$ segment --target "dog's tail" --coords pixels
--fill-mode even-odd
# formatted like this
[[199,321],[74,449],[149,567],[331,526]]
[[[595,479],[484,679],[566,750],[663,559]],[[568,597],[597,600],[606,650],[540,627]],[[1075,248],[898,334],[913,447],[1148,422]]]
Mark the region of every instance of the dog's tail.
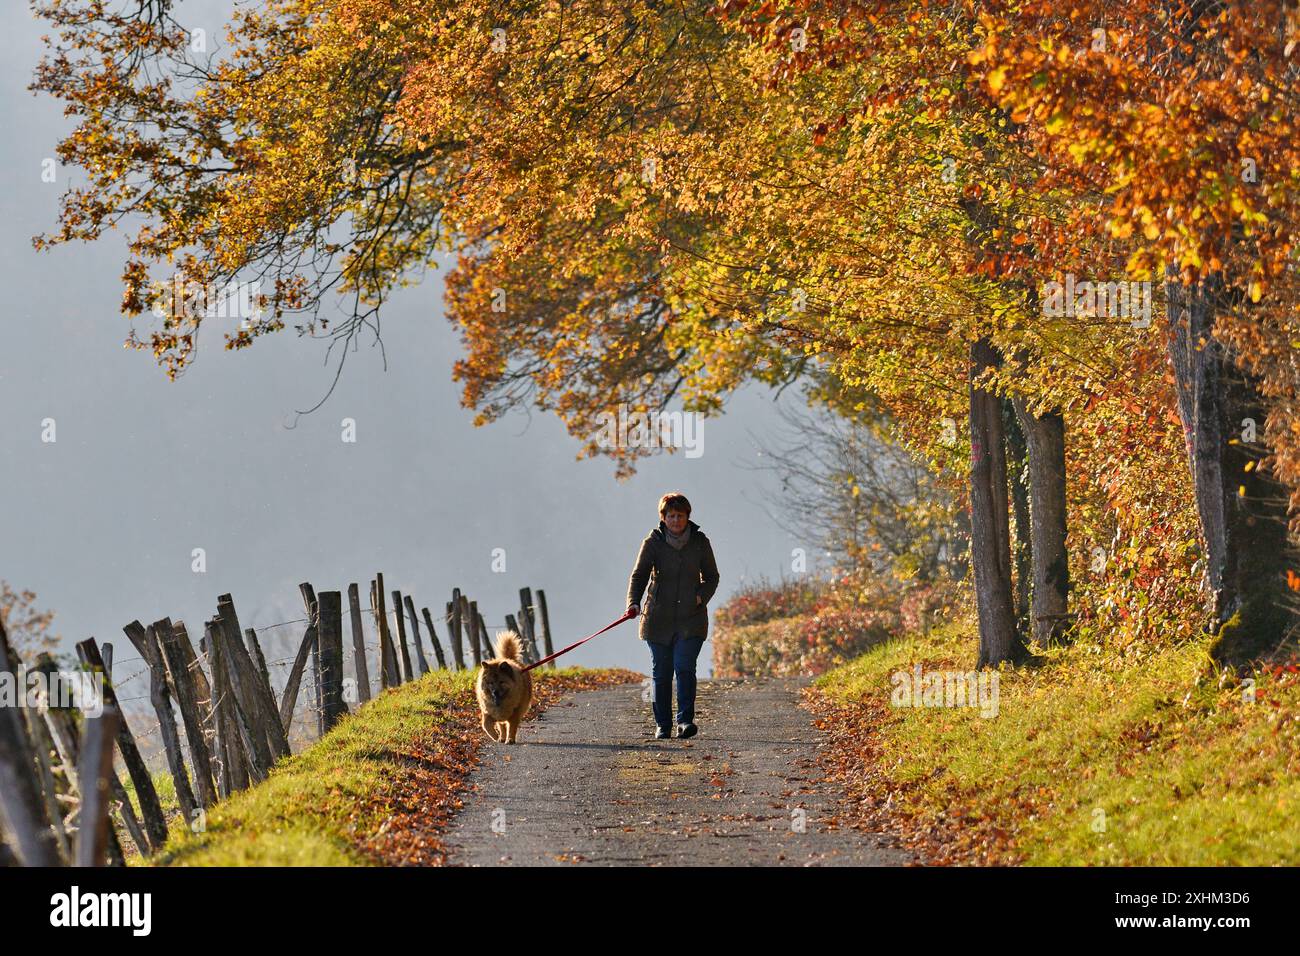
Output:
[[522,644],[519,636],[516,632],[508,630],[499,634],[496,639],[496,656],[520,663],[522,662]]

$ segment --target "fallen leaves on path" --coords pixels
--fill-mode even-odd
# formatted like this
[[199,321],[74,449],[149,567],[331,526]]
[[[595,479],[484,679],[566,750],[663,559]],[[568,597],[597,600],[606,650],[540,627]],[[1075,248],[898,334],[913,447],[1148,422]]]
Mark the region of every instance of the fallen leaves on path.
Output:
[[875,833],[894,834],[927,865],[1005,865],[1019,862],[1012,845],[1013,834],[1006,824],[986,815],[987,808],[976,810],[968,796],[953,788],[947,812],[935,817],[908,810],[907,794],[919,784],[894,781],[884,771],[878,737],[880,728],[891,719],[888,708],[880,699],[864,698],[847,705],[830,698],[814,686],[802,692],[801,706],[813,713],[815,724],[827,740],[816,761],[824,783],[837,787],[844,795],[841,814],[831,823]]
[[[481,728],[478,708],[471,691],[466,693],[448,710],[447,719],[434,725],[417,743],[400,754],[399,768],[386,787],[372,798],[371,811],[377,805],[386,813],[385,822],[372,833],[355,835],[358,847],[379,865],[397,866],[446,865],[448,854],[440,839],[452,817],[463,805],[462,795],[485,746],[492,746]],[[622,669],[603,669],[569,673],[542,672],[535,680],[533,702],[520,733],[527,732],[527,723],[566,694],[643,680],[641,675]]]

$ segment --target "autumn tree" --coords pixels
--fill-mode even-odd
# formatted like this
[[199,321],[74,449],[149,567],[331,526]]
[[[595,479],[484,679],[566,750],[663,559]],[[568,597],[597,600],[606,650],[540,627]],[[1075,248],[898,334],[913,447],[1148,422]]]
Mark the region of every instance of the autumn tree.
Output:
[[[957,135],[938,153],[912,142],[933,165],[942,165],[946,182],[962,184],[939,199],[954,205],[967,247],[964,268],[994,281],[1004,296],[990,321],[966,323],[970,330],[971,506],[976,514],[975,571],[981,618],[981,659],[1015,659],[1023,653],[1013,616],[1005,611],[1012,605],[1007,480],[1011,476],[1017,488],[1032,486],[1034,502],[1029,508],[1027,492],[1016,497],[1026,505],[1016,528],[1023,533],[1023,578],[1033,577],[1032,588],[1021,587],[1022,595],[1033,592],[1033,634],[1041,644],[1055,643],[1068,628],[1064,421],[1060,407],[1030,399],[1023,386],[1035,374],[1027,366],[1031,356],[1064,344],[1059,331],[1039,328],[1027,334],[1025,319],[1035,308],[1036,261],[1021,225],[1031,210],[1027,197],[1038,172],[1017,140],[1014,125],[989,104],[965,65],[976,26],[958,10],[955,30],[950,9],[928,9],[926,4],[769,3],[749,14],[743,1],[727,4],[748,27],[774,44],[788,44],[773,82],[784,84],[806,72],[838,78],[862,61],[878,72],[883,57],[902,60],[897,73],[887,74],[875,97],[863,97],[875,118],[915,115],[945,118]],[[1002,411],[1015,405],[1014,430],[1030,435],[1026,484],[1001,461],[1006,440]],[[999,388],[990,379],[1008,364],[1019,374],[1003,376]],[[1039,201],[1039,215],[1059,203]],[[888,175],[883,176],[897,188],[909,188]]]
[[1169,350],[1203,535],[1218,659],[1239,663],[1274,647],[1296,623],[1296,605],[1287,585],[1295,580],[1295,557],[1286,533],[1288,487],[1293,512],[1300,499],[1300,428],[1296,428],[1300,379],[1295,364],[1297,284],[1293,260],[1297,225],[1296,137],[1297,74],[1292,61],[1300,23],[1294,3],[1130,2],[1123,4],[1077,3],[1067,12],[1049,3],[989,4],[986,45],[971,56],[997,100],[1031,128],[1044,160],[1056,176],[1105,196],[1104,221],[1113,235],[1131,247],[1128,269],[1135,278],[1166,280]]

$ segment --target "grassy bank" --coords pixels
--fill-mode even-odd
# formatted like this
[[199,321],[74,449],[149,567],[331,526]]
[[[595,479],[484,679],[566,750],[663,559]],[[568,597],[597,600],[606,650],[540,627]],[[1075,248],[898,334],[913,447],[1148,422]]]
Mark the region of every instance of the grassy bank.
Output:
[[866,816],[887,804],[918,845],[930,843],[931,859],[1079,865],[1263,865],[1300,862],[1300,691],[1294,663],[1255,672],[1254,701],[1242,681],[1211,667],[1205,642],[1119,652],[1097,646],[1076,646],[1050,652],[1039,665],[999,673],[997,716],[981,718],[979,708],[892,706],[895,672],[969,669],[975,644],[970,624],[950,624],[924,637],[912,636],[884,644],[817,679],[813,706],[828,718],[833,742],[828,761],[856,799],[857,812]]
[[[383,693],[346,718],[312,747],[281,762],[264,783],[234,795],[208,812],[205,831],[192,834],[178,818],[173,824],[168,844],[154,862],[162,865],[273,866],[332,866],[411,862],[439,862],[438,832],[459,806],[458,794],[480,748],[486,743],[471,694],[475,670],[456,672],[432,671],[418,680]],[[539,673],[535,708],[570,690],[639,678],[629,672],[570,669]]]

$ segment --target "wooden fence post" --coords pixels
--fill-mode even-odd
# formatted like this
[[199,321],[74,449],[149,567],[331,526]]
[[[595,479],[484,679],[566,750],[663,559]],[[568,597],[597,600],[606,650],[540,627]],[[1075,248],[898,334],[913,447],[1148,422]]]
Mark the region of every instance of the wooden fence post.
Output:
[[437,637],[432,616],[428,608],[426,607],[421,610],[430,636],[430,641],[436,657],[440,669],[446,669],[447,665],[446,659],[440,642]]
[[213,667],[222,669],[224,681],[225,699],[229,706],[231,719],[227,726],[238,738],[248,770],[250,782],[259,783],[268,776],[273,760],[267,741],[266,729],[258,723],[256,707],[244,675],[234,659],[231,644],[242,644],[237,637],[231,642],[225,622],[218,616],[210,620],[207,633],[210,649],[213,653]]
[[[55,834],[34,779],[35,757],[26,729],[21,711],[18,707],[0,706],[0,802],[7,827],[11,833],[15,848],[23,863],[30,866],[57,866],[62,864],[58,851]],[[11,647],[2,621],[0,621],[0,672],[11,673],[16,683],[19,678],[19,663]]]
[[404,596],[404,606],[410,621],[413,641],[415,647],[420,676],[428,672],[430,668],[424,653],[420,636],[419,620],[415,610],[414,604],[409,594]]
[[198,702],[198,695],[187,659],[179,645],[180,641],[174,623],[165,628],[157,627],[156,636],[161,654],[176,693],[176,702],[180,710],[188,744],[199,804],[206,809],[212,807],[218,799],[214,782],[207,742],[204,735],[204,724]]
[[534,614],[532,603],[531,589],[523,586],[520,590],[520,623],[523,628],[523,636],[531,655],[531,661],[539,660],[541,656],[538,651],[538,647],[535,637]]
[[141,855],[145,857],[151,856],[155,849],[148,839],[136,815],[125,790],[115,771],[110,770],[110,782],[113,798],[117,801],[118,811],[127,830]]
[[347,711],[342,694],[342,618],[341,591],[325,591],[318,595],[318,607],[319,619],[318,644],[321,651],[320,655],[322,682],[322,732],[327,733]]
[[[554,652],[545,595],[543,590],[539,588],[537,592],[537,601],[539,612],[540,627],[545,656],[550,657]],[[557,667],[556,663],[553,659],[547,666],[553,669]]]
[[167,826],[152,778],[135,742],[124,714],[118,702],[114,688],[104,669],[104,662],[94,638],[77,643],[76,648],[80,660],[88,669],[104,674],[104,706],[118,710],[117,743],[133,784],[148,839],[155,848],[163,845],[167,836]]
[[[83,867],[104,865],[110,838],[108,819],[110,787],[109,777],[112,772],[113,742],[118,730],[118,714],[115,708],[105,707],[99,717],[86,717],[77,775],[79,780],[80,806],[76,839],[75,864]],[[172,628],[168,621],[168,632]]]
[[317,642],[318,626],[316,614],[309,610],[308,624],[287,680],[279,708],[279,719],[287,735],[290,729],[303,674],[309,654],[314,648]]
[[178,803],[187,822],[193,819],[193,813],[197,805],[190,783],[177,730],[175,714],[171,702],[166,670],[157,636],[164,631],[169,634],[173,628],[169,618],[163,618],[146,630],[137,619],[122,628],[147,666],[150,676],[150,699],[156,714],[170,772],[173,779]]
[[460,614],[465,624],[465,632],[469,637],[469,646],[474,649],[474,662],[479,663],[490,660],[494,656],[493,651],[478,631],[478,601],[470,601],[464,608],[464,614]]
[[379,649],[378,657],[379,685],[381,691],[387,688],[387,678],[386,674],[387,662],[384,640],[384,631],[379,612],[377,582],[372,578],[369,590],[371,612],[377,637]]
[[477,641],[480,647],[480,661],[491,660],[495,655],[495,651],[492,645],[478,629],[477,622],[479,615],[476,602],[471,603],[465,599],[464,612],[464,617],[466,621],[466,627],[474,632]]
[[453,594],[453,600],[447,603],[447,620],[454,661],[457,671],[465,668],[461,637],[460,605],[459,598],[459,589],[454,589]]
[[[0,820],[10,832],[14,847],[26,866],[62,866],[56,834],[35,778],[36,758],[20,706],[0,706]],[[0,671],[12,675],[20,693],[26,693],[26,683],[19,674],[23,666],[9,641],[9,634],[4,627],[4,619],[0,616]]]
[[273,693],[268,683],[262,679],[243,641],[243,637],[231,595],[226,594],[218,596],[218,614],[227,637],[228,662],[233,664],[242,684],[236,684],[236,694],[245,708],[249,720],[257,726],[266,737],[273,764],[276,759],[289,756],[291,752],[284,732],[278,721]]
[[176,647],[184,659],[194,690],[202,724],[203,734],[211,759],[216,735],[213,693],[208,677],[198,659],[189,635],[183,622],[174,622],[173,631]]
[[474,662],[476,666],[484,660],[490,659],[491,655],[490,650],[484,648],[482,655],[473,624],[473,620],[470,614],[470,602],[465,594],[459,592],[458,596],[459,604],[459,619],[462,633],[471,650]]
[[[62,855],[70,862],[73,858],[73,845],[68,842],[67,820],[57,801],[78,800],[80,791],[77,775],[79,730],[77,711],[64,705],[61,695],[59,665],[49,653],[43,652],[37,656],[33,669],[46,675],[51,684],[40,694],[40,720],[34,712],[30,713],[30,737],[38,751],[37,769],[41,777],[39,785],[45,791],[49,816],[53,822]],[[62,781],[54,780],[52,763],[44,758],[52,751],[58,758]]]
[[348,586],[348,593],[354,660],[354,666],[357,684],[358,702],[363,703],[371,699],[370,685],[361,610],[359,603],[359,587],[354,583]]
[[476,615],[477,619],[477,628],[482,643],[485,649],[489,659],[496,654],[489,636],[485,621],[481,612]]
[[[43,799],[47,816],[51,823],[61,860],[71,860],[71,847],[68,841],[67,821],[58,800],[74,799],[77,791],[74,749],[69,756],[69,750],[53,739],[45,722],[40,718],[38,709],[20,707],[20,713],[25,719],[26,729],[35,759],[36,789]],[[45,674],[52,683],[60,680],[57,664],[49,653],[40,653],[31,669]],[[47,714],[57,703],[43,692],[41,701]],[[62,779],[56,782],[52,757],[54,753],[58,755]],[[26,687],[20,691],[25,694]]]
[[274,697],[274,689],[272,685],[268,667],[254,627],[244,628],[245,645],[252,659],[263,682],[271,691]]
[[401,682],[400,674],[388,624],[382,573],[377,573],[376,578],[372,585],[372,605],[380,638],[381,664],[381,687],[385,689],[398,686]]
[[221,764],[217,782],[219,797],[224,798],[247,787],[249,783],[248,765],[242,747],[234,713],[233,698],[217,638],[217,626],[212,620],[205,624],[204,635],[199,645],[206,659],[212,682],[212,706],[215,729],[214,750]]
[[406,636],[406,631],[403,614],[403,605],[401,592],[393,589],[392,594],[393,610],[399,642],[403,675],[404,682],[410,682],[413,678],[410,656]]
[[311,651],[311,685],[315,703],[315,721],[318,739],[325,734],[325,716],[321,637],[322,633],[319,604],[314,588],[310,583],[305,582],[300,585],[300,590],[309,619],[315,622],[316,627],[315,632],[316,639]]

